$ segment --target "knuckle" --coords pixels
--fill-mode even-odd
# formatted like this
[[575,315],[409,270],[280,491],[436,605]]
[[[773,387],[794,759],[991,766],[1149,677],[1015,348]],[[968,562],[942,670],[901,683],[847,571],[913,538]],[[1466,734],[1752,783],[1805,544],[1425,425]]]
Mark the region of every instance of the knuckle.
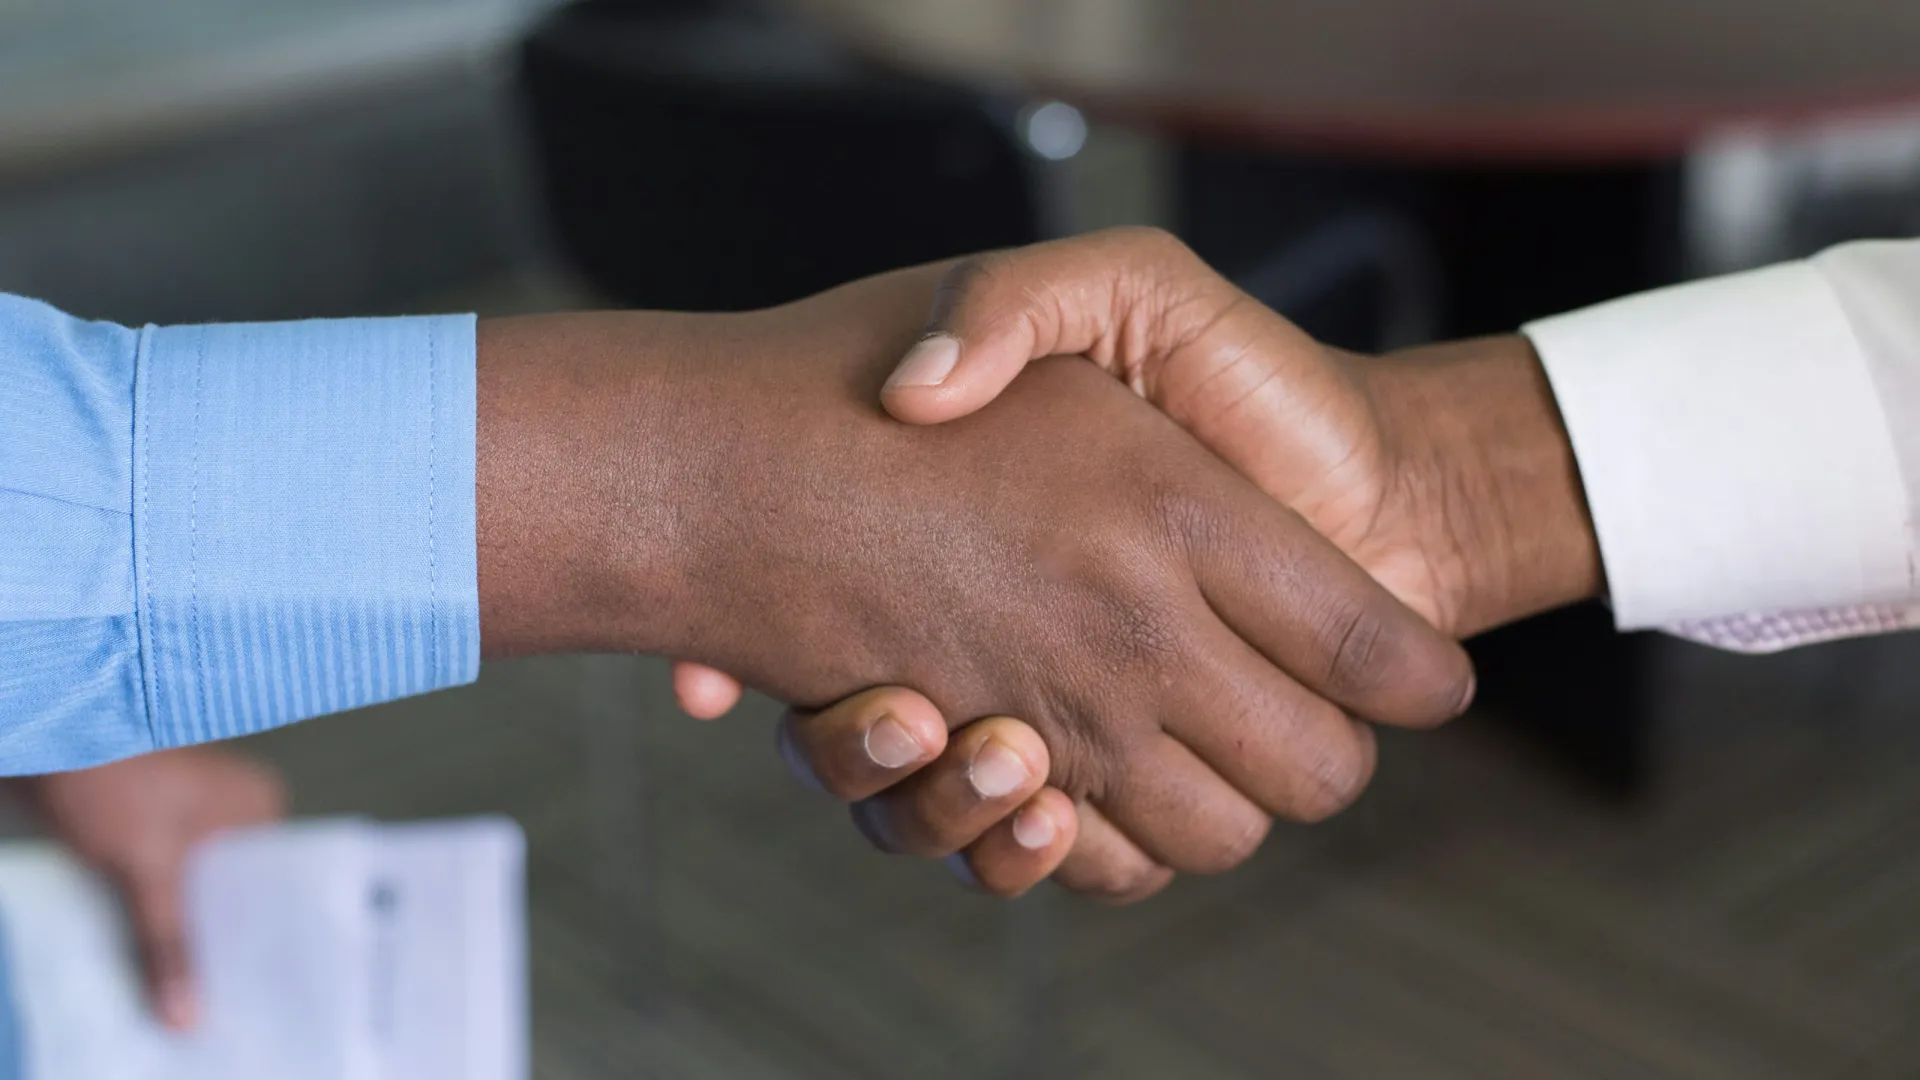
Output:
[[1113,788],[1124,770],[1132,740],[1122,725],[1099,722],[1105,712],[1093,707],[1083,707],[1057,711],[1042,733],[1049,748],[1049,773],[1045,781],[1075,798],[1100,798]]
[[1141,751],[1141,740],[1160,731],[1154,702],[1164,697],[1167,687],[1201,669],[1205,663],[1200,645],[1186,630],[1174,604],[1142,591],[1124,590],[1102,596],[1071,625],[1085,647],[1086,666],[1074,674],[1061,673],[1061,690],[1046,707],[1034,711],[1033,725],[1046,745],[1050,781],[1078,797],[1099,797],[1122,779],[1129,761]]
[[1134,264],[1147,280],[1169,287],[1189,285],[1196,279],[1205,280],[1213,276],[1205,261],[1182,239],[1163,228],[1152,226],[1130,226],[1118,231],[1124,234],[1121,238],[1122,246],[1132,254]]
[[1371,691],[1380,685],[1389,642],[1385,623],[1378,613],[1363,603],[1343,602],[1334,604],[1323,621],[1319,637],[1326,660],[1326,678],[1328,685],[1336,691],[1351,694]]
[[1464,650],[1410,613],[1400,618],[1389,605],[1358,599],[1332,601],[1316,633],[1323,659],[1326,691],[1348,705],[1370,711],[1368,717],[1410,727],[1436,727],[1460,712],[1474,685],[1473,670]]
[[1115,667],[1137,678],[1158,682],[1170,670],[1185,667],[1195,661],[1195,646],[1183,631],[1172,603],[1158,598],[1124,599],[1108,606],[1108,621],[1112,629],[1111,648]]
[[1168,555],[1189,563],[1201,556],[1236,550],[1237,529],[1235,520],[1223,512],[1218,501],[1208,497],[1215,492],[1209,488],[1205,493],[1187,477],[1168,477],[1161,461],[1131,469],[1135,476],[1159,476],[1161,480],[1146,487],[1149,519],[1155,523]]
[[964,292],[974,282],[990,274],[993,256],[989,253],[983,253],[966,256],[953,263],[942,277],[939,288],[954,292]]
[[1136,247],[1156,258],[1163,258],[1173,255],[1191,254],[1190,248],[1177,236],[1163,227],[1147,225],[1132,225],[1116,228],[1113,233],[1123,242]]
[[943,326],[951,319],[974,297],[991,290],[1005,272],[1006,256],[995,251],[965,257],[953,264],[942,277],[935,289],[931,321],[935,327]]

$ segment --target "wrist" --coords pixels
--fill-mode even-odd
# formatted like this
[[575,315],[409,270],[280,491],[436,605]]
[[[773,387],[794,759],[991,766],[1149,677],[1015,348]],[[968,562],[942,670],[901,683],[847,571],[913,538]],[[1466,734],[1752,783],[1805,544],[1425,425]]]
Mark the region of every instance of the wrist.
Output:
[[1530,343],[1516,334],[1410,349],[1365,363],[1362,374],[1381,420],[1407,511],[1418,524],[1442,582],[1442,609],[1454,612],[1452,631],[1464,636],[1602,594],[1604,583],[1599,551],[1572,448],[1544,371]]
[[537,316],[483,320],[478,328],[476,499],[483,654],[492,657],[567,652],[673,652],[679,644],[683,536],[691,442],[673,437],[666,428],[675,409],[673,369],[689,361],[689,317],[647,312]]

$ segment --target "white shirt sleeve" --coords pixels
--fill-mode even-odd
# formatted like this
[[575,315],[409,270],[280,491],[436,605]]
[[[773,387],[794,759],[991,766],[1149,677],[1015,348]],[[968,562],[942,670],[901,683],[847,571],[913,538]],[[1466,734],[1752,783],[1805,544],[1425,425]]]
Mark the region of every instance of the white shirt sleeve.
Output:
[[1617,622],[1622,629],[1660,628],[1729,649],[1769,651],[1823,640],[1920,626],[1913,477],[1920,477],[1920,241],[1847,244],[1809,260],[1653,292],[1525,326],[1539,352],[1569,431],[1596,529]]

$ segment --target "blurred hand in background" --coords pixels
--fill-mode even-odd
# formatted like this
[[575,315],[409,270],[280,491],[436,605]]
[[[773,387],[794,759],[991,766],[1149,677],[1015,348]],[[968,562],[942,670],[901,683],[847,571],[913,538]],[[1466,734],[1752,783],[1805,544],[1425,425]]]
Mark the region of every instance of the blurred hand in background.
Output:
[[47,775],[16,781],[43,817],[50,832],[119,890],[139,950],[144,978],[156,1014],[170,1029],[187,1030],[197,1022],[198,1001],[185,931],[183,893],[188,855],[196,844],[222,830],[276,821],[285,814],[286,794],[281,778],[269,766],[228,751],[188,748],[150,754],[83,771]]

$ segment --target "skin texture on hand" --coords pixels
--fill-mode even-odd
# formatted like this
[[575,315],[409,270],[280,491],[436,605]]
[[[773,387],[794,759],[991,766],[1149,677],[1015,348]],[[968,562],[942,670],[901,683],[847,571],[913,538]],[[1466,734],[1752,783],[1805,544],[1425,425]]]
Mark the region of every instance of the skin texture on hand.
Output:
[[1450,554],[1445,560],[1460,568],[1441,627],[1463,637],[1602,594],[1604,585],[1600,554],[1573,451],[1540,360],[1525,337],[1507,335],[1417,348],[1384,357],[1352,359],[1392,450],[1390,460],[1397,489],[1395,514],[1408,534]]
[[281,779],[268,766],[216,749],[190,748],[156,753],[82,771],[36,777],[18,781],[54,835],[118,888],[137,944],[151,1002],[163,1024],[182,1031],[196,1023],[197,1001],[184,925],[184,875],[188,855],[196,845],[219,831],[271,822],[283,816],[286,799]]
[[[1440,722],[1462,708],[1471,682],[1464,654],[1307,527],[1113,380],[1073,359],[1035,365],[990,408],[956,423],[917,428],[892,421],[876,404],[883,378],[912,340],[942,271],[929,267],[868,280],[786,308],[738,316],[592,315],[487,321],[480,330],[478,495],[483,639],[488,654],[561,650],[663,651],[730,671],[785,701],[817,707],[875,685],[912,684],[953,723],[1016,714],[1042,736],[1048,759],[1036,762],[1008,739],[970,745],[969,777],[1008,798],[1040,775],[1113,822],[1164,865],[1205,872],[1236,864],[1261,840],[1274,813],[1313,819],[1342,807],[1372,769],[1371,734],[1342,710],[1413,725]],[[893,837],[905,846],[944,847],[944,836]]]
[[[1165,234],[1126,230],[984,257],[958,267],[943,284],[927,338],[911,353],[883,395],[892,414],[917,424],[947,421],[989,402],[1034,356],[1079,352],[1163,409],[1270,495],[1296,510],[1408,604],[1448,631],[1463,635],[1598,593],[1600,565],[1573,458],[1543,373],[1524,338],[1509,337],[1439,346],[1376,360],[1326,350],[1222,279]],[[1016,892],[1039,879],[992,864],[979,844],[1004,852],[1014,819],[986,814],[983,802],[962,812],[928,806],[920,789],[949,787],[965,762],[932,739],[894,778],[912,777],[876,796],[877,779],[835,793],[872,800],[861,814],[904,834],[944,830],[963,840],[978,835],[971,875],[997,892]],[[1064,859],[1063,882],[1128,898],[1159,887],[1169,876],[1142,853],[1083,819],[1080,848],[1069,859],[1056,838],[1041,857],[1023,856],[1022,867]],[[849,705],[812,720],[789,721],[799,767],[830,778],[844,773],[849,743],[808,737],[810,725],[832,732],[862,710]],[[703,711],[724,711],[727,686],[714,672],[682,671],[681,686],[697,690]],[[864,712],[918,718],[928,704],[905,690],[869,695]]]

